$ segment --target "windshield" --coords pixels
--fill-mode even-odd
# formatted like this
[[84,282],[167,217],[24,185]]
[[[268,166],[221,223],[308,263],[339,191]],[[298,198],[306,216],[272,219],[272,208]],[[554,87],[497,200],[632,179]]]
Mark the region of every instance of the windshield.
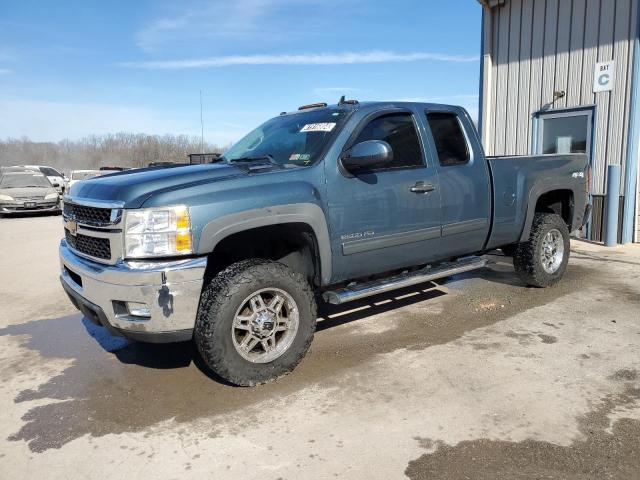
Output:
[[59,172],[54,169],[50,167],[39,167],[40,171],[47,176],[56,176],[60,177],[62,176]]
[[96,171],[86,171],[84,172],[72,172],[71,175],[71,179],[74,180],[81,180],[91,178],[96,176],[100,174],[100,172]]
[[45,176],[39,173],[35,173],[31,174],[27,173],[16,173],[14,174],[8,174],[2,177],[0,181],[0,188],[15,188],[38,187],[44,187],[51,188],[51,184]]
[[351,112],[339,109],[323,109],[315,110],[276,117],[268,121],[248,134],[234,145],[222,157],[228,162],[259,160],[267,159],[280,165],[299,166],[308,166],[317,161],[333,136],[339,129]]

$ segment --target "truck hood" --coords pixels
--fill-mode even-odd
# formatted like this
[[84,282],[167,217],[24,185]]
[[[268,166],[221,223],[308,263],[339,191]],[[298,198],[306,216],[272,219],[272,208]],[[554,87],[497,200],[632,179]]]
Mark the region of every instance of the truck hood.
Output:
[[178,189],[201,184],[213,183],[228,179],[247,175],[247,171],[239,167],[226,164],[207,164],[203,165],[190,165],[166,168],[150,168],[119,172],[78,182],[69,189],[68,196],[72,199],[83,199],[95,201],[120,202],[127,208],[138,208],[153,194],[160,191]]

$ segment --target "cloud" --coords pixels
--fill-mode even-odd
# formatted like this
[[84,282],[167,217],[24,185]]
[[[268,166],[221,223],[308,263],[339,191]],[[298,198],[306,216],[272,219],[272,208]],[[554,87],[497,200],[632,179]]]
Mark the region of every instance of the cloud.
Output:
[[277,34],[278,30],[270,27],[273,22],[267,21],[271,14],[278,10],[296,4],[296,0],[211,0],[192,3],[185,8],[172,6],[172,10],[165,15],[152,21],[136,33],[135,40],[138,47],[147,52],[153,52],[167,45],[173,45],[177,43],[192,42],[196,39],[209,38],[235,38],[271,35]]
[[390,51],[370,51],[363,52],[324,53],[310,54],[244,55],[221,56],[196,59],[186,59],[136,62],[124,62],[119,65],[124,67],[157,70],[172,70],[206,68],[217,68],[233,66],[282,65],[296,65],[305,66],[386,63],[400,63],[421,61],[458,62],[474,62],[478,60],[478,56],[453,55],[440,53],[420,52],[401,53]]
[[14,72],[13,70],[4,68],[0,68],[0,76],[13,74]]

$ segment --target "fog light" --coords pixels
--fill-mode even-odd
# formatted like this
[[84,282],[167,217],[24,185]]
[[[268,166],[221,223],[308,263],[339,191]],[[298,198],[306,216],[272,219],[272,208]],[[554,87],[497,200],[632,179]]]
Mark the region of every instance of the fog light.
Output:
[[148,305],[144,303],[130,302],[126,302],[127,309],[130,315],[132,316],[150,318],[151,314],[150,309]]

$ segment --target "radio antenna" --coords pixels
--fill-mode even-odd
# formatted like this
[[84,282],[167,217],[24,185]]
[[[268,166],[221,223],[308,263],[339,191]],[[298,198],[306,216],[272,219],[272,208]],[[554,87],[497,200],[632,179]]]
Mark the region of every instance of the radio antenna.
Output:
[[204,135],[203,116],[202,95],[202,90],[200,90],[200,110],[201,130],[201,153],[204,154]]

